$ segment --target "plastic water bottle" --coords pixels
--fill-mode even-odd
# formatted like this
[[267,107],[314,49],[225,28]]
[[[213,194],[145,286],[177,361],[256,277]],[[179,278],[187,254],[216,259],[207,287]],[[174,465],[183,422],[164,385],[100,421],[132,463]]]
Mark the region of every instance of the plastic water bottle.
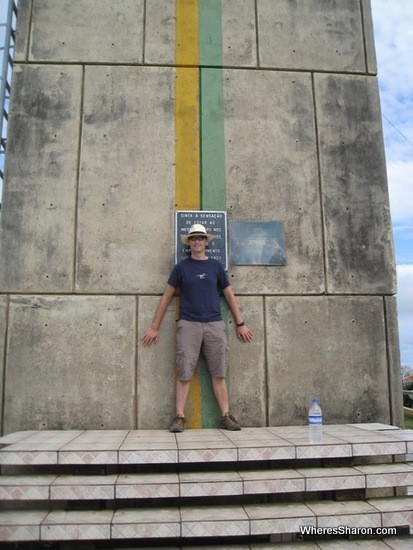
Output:
[[320,406],[318,403],[318,399],[314,398],[311,405],[309,409],[308,417],[309,425],[309,439],[310,443],[321,443],[323,439],[322,430],[322,411]]

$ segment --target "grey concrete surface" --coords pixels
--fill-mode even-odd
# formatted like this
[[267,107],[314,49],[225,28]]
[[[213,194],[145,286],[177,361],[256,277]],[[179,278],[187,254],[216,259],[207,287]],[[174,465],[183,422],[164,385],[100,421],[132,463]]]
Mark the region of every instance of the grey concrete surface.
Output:
[[23,62],[27,61],[28,51],[29,36],[30,22],[32,10],[32,0],[19,0],[18,5],[18,16],[17,23],[16,38],[13,58],[15,62]]
[[7,154],[0,237],[0,292],[67,292],[72,290],[73,276],[75,220],[82,72],[81,67],[63,66],[17,65],[14,70],[12,96],[12,105],[8,127]]
[[[222,0],[222,56],[218,59],[208,58],[206,65],[213,66],[253,67],[257,66],[256,28],[255,15],[255,0]],[[146,4],[145,31],[145,63],[156,64],[175,65],[175,37],[176,25],[175,0],[152,0]]]
[[230,271],[234,276],[234,287],[237,292],[254,294],[297,293],[320,293],[324,292],[323,255],[316,138],[311,78],[309,74],[265,71],[224,70],[224,77],[227,201],[228,217],[237,220],[277,220],[284,224],[286,248],[286,266],[281,267],[243,266],[232,267]]
[[145,63],[152,64],[175,65],[175,43],[176,15],[175,0],[154,0],[146,4],[145,39]]
[[242,426],[266,426],[267,417],[267,387],[266,356],[265,342],[266,338],[264,326],[264,298],[259,296],[239,296],[238,301],[245,321],[253,333],[253,341],[248,344],[238,341],[233,320],[229,323],[228,332],[229,354],[229,372],[230,408]]
[[325,2],[325,0],[313,0],[309,2],[292,2],[288,0],[277,0],[275,7],[273,0],[257,0],[259,52],[259,66],[265,67],[342,72],[365,72],[365,62],[362,19],[359,0],[342,0],[338,2]]
[[312,397],[318,397],[323,410],[324,422],[328,424],[347,422],[390,422],[390,413],[383,298],[378,296],[366,297],[343,296],[315,297],[266,297],[267,347],[268,353],[269,425],[298,425],[307,423],[308,410]]
[[222,58],[223,66],[244,67],[257,67],[257,48],[256,33],[255,4],[255,0],[222,0]]
[[315,75],[315,92],[320,155],[320,162],[325,230],[327,265],[327,288],[329,293],[380,294],[392,294],[396,292],[396,277],[385,160],[380,115],[380,107],[377,80],[373,77],[330,75]]
[[402,377],[400,365],[400,347],[398,329],[397,302],[395,296],[384,296],[385,309],[387,346],[388,352],[388,374],[389,378],[388,382],[390,394],[390,403],[391,423],[398,426],[403,427],[404,423],[403,401],[403,397],[400,390]]
[[76,287],[79,292],[156,293],[162,292],[173,261],[174,157],[174,107],[173,100],[174,70],[169,68],[145,67],[87,67],[85,78],[79,196]]
[[7,312],[7,307],[8,297],[0,295],[0,397],[0,425],[2,425],[3,409],[3,393],[4,371],[4,360],[5,342],[7,326],[7,320],[6,316]]
[[28,429],[135,429],[136,369],[135,339],[136,329],[136,301],[134,297],[74,296],[12,296],[10,302],[4,413],[4,433]]
[[138,361],[137,382],[137,425],[139,429],[167,429],[175,412],[174,398],[175,376],[175,345],[176,323],[176,305],[175,298],[171,301],[161,326],[158,343],[148,347],[143,347],[141,340],[145,332],[151,325],[160,297],[148,296],[140,296],[138,304],[138,339],[137,352]]
[[365,38],[366,58],[367,72],[376,76],[377,72],[377,61],[375,48],[374,41],[374,29],[373,24],[371,4],[371,0],[361,0],[361,5],[363,16],[363,21]]
[[73,2],[69,0],[36,0],[33,5],[32,26],[31,39],[29,51],[29,60],[36,62],[64,62],[115,63],[142,63],[143,57],[143,24],[144,0],[83,0],[77,2],[77,6],[73,10]]

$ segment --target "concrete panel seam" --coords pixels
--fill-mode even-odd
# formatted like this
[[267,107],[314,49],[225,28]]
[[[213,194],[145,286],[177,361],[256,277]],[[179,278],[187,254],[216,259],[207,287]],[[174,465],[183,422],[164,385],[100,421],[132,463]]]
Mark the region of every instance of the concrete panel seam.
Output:
[[[143,296],[148,297],[161,297],[163,293],[137,292],[81,292],[77,291],[73,292],[42,292],[34,289],[30,291],[11,291],[10,296],[15,297],[33,296],[50,297],[58,296],[87,297],[139,297]],[[328,296],[333,297],[345,297],[349,298],[354,297],[394,297],[394,294],[376,293],[358,293],[354,292],[348,293],[338,292],[340,293],[316,292],[295,293],[289,292],[284,293],[276,292],[272,293],[268,292],[253,292],[249,293],[236,291],[235,295],[238,297],[264,297],[279,298],[292,297],[312,297],[312,298]],[[3,291],[2,295],[9,295],[9,294]]]
[[[29,60],[26,62],[16,60],[13,65],[27,66],[25,65],[51,66],[55,65],[64,66],[69,66],[96,67],[100,66],[107,67],[121,67],[125,68],[132,67],[177,68],[197,68],[195,69],[204,68],[217,69],[217,66],[209,64],[185,64],[173,65],[165,63],[133,63],[127,62],[123,63],[103,62],[65,61],[35,61]],[[376,77],[376,74],[369,74],[358,71],[328,70],[319,69],[315,70],[290,67],[268,67],[264,66],[250,67],[246,67],[228,64],[221,68],[229,70],[290,73],[319,74],[325,74],[351,76]]]
[[364,49],[364,56],[365,72],[368,73],[368,66],[367,49],[366,32],[364,19],[363,0],[359,0],[360,4],[361,25],[362,33],[362,37]]
[[74,245],[73,260],[72,283],[72,291],[75,292],[77,279],[77,252],[78,230],[78,219],[79,197],[80,171],[82,138],[83,118],[84,93],[85,81],[85,68],[83,65],[81,87],[80,106],[79,121],[78,144],[77,152],[76,181],[75,201],[74,208],[74,240],[73,247]]
[[28,36],[25,55],[26,62],[28,62],[29,58],[30,45],[32,37],[32,26],[33,20],[34,2],[35,1],[31,0],[30,13],[28,29]]
[[34,0],[29,0],[31,1],[30,12],[29,22],[28,29],[28,34],[27,41],[25,58],[27,63],[29,63],[29,56],[31,47],[32,37],[33,18],[34,10]]
[[[392,302],[388,303],[389,297],[383,296],[383,306],[384,328],[386,348],[387,372],[389,395],[389,405],[390,423],[395,426],[403,427],[402,392],[400,362],[400,345],[397,337],[396,342],[392,344],[392,320],[397,330],[397,308],[392,313]],[[394,372],[394,367],[398,368],[398,383],[395,381]],[[399,395],[399,400],[400,406],[397,411],[396,391]],[[392,348],[397,349],[397,353],[396,357],[393,356]],[[394,301],[397,298],[392,297]]]
[[146,33],[146,4],[147,0],[144,0],[143,6],[143,10],[142,25],[143,25],[142,32],[142,64],[145,65],[145,53]]
[[263,329],[264,337],[263,335],[264,343],[264,364],[265,382],[265,386],[264,390],[265,394],[265,416],[266,426],[270,426],[269,397],[269,380],[268,367],[269,357],[268,348],[267,327],[267,303],[266,296],[263,296],[262,310],[263,312]]
[[256,68],[258,69],[260,66],[260,57],[259,42],[258,21],[258,9],[257,0],[255,0],[254,5],[255,3],[255,23],[256,43]]
[[4,344],[2,361],[3,363],[3,372],[1,373],[2,379],[2,390],[0,398],[1,399],[0,406],[0,432],[2,436],[4,433],[4,422],[5,404],[5,400],[6,390],[5,392],[6,384],[6,371],[7,351],[8,333],[9,317],[9,313],[10,295],[6,295],[5,321],[5,325]]
[[391,366],[390,352],[389,345],[390,347],[389,337],[389,333],[387,323],[387,310],[385,297],[383,295],[382,299],[383,307],[383,316],[385,339],[386,353],[387,375],[387,386],[389,390],[389,421],[392,425],[394,413],[393,408],[392,390],[391,379],[391,374],[390,370]]
[[138,423],[138,381],[139,369],[138,360],[139,362],[138,356],[139,334],[138,335],[139,325],[139,296],[137,295],[135,299],[135,328],[134,333],[135,337],[134,348],[134,356],[133,363],[135,368],[134,381],[134,429],[138,429],[139,424]]
[[363,21],[363,30],[365,39],[366,61],[366,67],[367,73],[372,75],[377,76],[377,60],[375,48],[375,37],[372,13],[371,0],[361,0],[361,4]]
[[321,170],[320,149],[317,116],[316,94],[315,90],[314,73],[312,73],[311,80],[313,103],[314,122],[316,146],[317,162],[319,193],[319,201],[321,224],[321,232],[323,256],[323,263],[324,285],[325,293],[328,294],[328,285],[326,269],[327,261],[326,243],[325,220],[325,214],[323,204],[323,190],[322,185]]

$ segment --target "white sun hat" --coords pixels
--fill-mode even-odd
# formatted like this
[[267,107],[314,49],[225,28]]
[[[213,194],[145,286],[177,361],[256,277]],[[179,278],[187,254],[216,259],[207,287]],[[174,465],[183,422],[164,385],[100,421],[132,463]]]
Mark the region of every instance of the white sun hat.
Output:
[[206,228],[201,224],[193,224],[190,228],[187,234],[182,237],[181,239],[182,243],[187,244],[188,244],[189,240],[190,237],[195,236],[202,236],[206,237],[208,242],[209,242],[214,239],[212,235],[207,233]]

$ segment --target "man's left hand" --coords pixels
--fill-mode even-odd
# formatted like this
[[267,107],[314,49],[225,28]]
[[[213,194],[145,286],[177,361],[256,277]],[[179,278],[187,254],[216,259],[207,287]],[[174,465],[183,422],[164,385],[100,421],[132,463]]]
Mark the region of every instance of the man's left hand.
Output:
[[238,339],[244,341],[242,342],[248,343],[252,341],[253,339],[253,334],[251,330],[245,325],[244,326],[238,327],[236,328],[237,332]]

